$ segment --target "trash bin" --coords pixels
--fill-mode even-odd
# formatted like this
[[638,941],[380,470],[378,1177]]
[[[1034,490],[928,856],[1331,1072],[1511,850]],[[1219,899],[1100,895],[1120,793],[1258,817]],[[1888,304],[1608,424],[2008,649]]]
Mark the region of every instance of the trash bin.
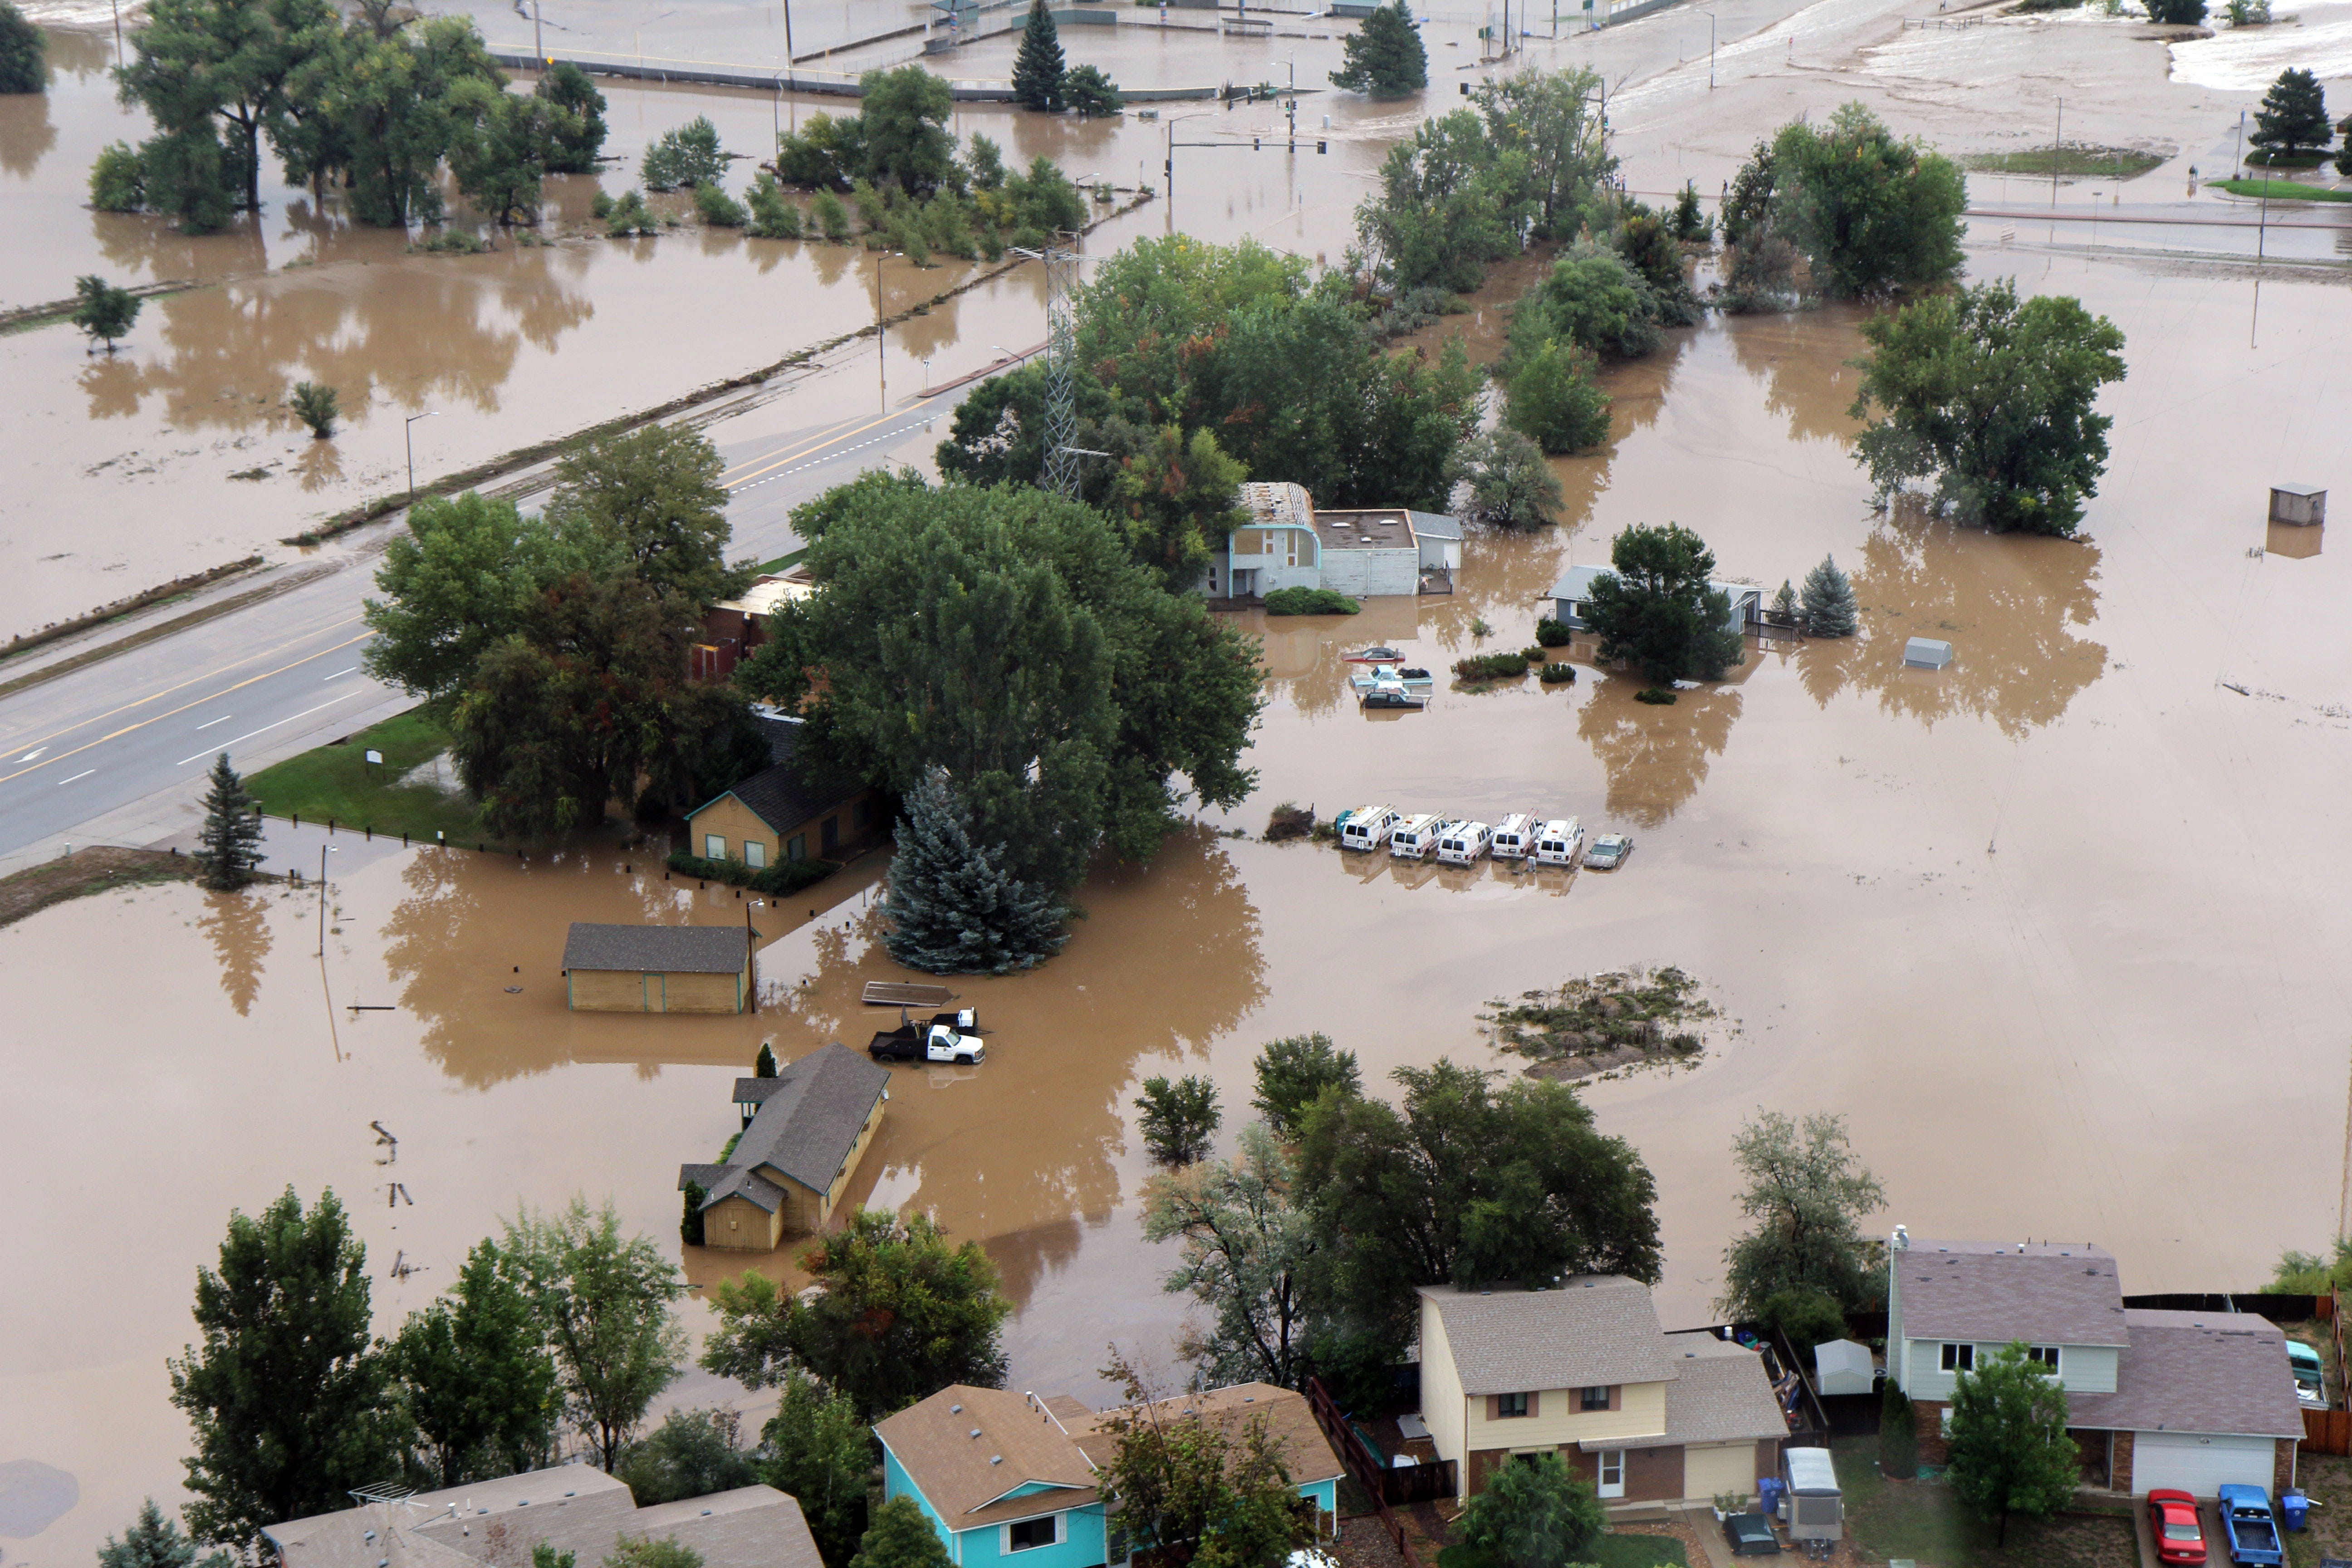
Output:
[[2295,1490],[2288,1490],[2280,1495],[2281,1510],[2286,1527],[2290,1531],[2300,1532],[2305,1529],[2308,1502],[2306,1495]]
[[1777,1477],[1765,1477],[1759,1479],[1759,1511],[1769,1517],[1777,1517],[1784,1483]]

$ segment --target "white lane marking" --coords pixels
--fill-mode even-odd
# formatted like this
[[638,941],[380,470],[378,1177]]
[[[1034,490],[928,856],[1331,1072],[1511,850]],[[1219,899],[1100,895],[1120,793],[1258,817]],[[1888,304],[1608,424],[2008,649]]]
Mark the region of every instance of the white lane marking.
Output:
[[216,747],[180,760],[174,766],[184,766],[188,763],[229,748],[247,739],[351,699],[363,693],[355,691],[318,705],[221,743]]
[[225,714],[197,726],[196,730],[200,731],[215,724],[226,721],[234,717],[234,714]]
[[45,746],[37,749],[17,759],[18,762],[31,762],[37,759],[46,752],[48,748]]
[[60,785],[70,784],[89,776],[97,771],[93,768],[67,779],[59,781]]
[[730,495],[764,485],[832,461],[841,457],[883,442],[895,439],[921,426],[928,426],[929,420],[917,420],[908,426],[856,444],[834,449],[824,456],[803,462],[767,477],[728,488]]
[[352,666],[322,678],[322,682],[336,679],[342,676],[357,671],[362,667]]

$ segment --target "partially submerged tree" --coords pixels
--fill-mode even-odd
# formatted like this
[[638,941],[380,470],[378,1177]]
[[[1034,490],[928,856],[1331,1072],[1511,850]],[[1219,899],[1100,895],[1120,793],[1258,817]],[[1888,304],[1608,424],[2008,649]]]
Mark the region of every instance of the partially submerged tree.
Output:
[[109,354],[114,352],[115,342],[127,335],[143,308],[143,300],[126,289],[108,283],[102,277],[87,274],[76,279],[78,303],[69,320],[94,343],[102,342]]
[[1605,442],[1610,436],[1612,399],[1595,380],[1596,360],[1591,353],[1571,342],[1550,341],[1519,362],[1507,381],[1506,422],[1515,431],[1536,442],[1546,454],[1570,454],[1586,451]]
[[1732,1162],[1746,1180],[1738,1203],[1754,1227],[1727,1248],[1721,1309],[1734,1318],[1758,1317],[1774,1293],[1793,1289],[1826,1298],[1833,1308],[1861,1309],[1884,1300],[1884,1284],[1876,1270],[1880,1247],[1862,1232],[1862,1221],[1885,1203],[1884,1188],[1853,1152],[1843,1115],[1813,1112],[1801,1122],[1781,1112],[1761,1110],[1735,1135]]
[[724,177],[727,161],[716,126],[705,116],[698,116],[685,124],[662,133],[646,150],[641,159],[640,176],[646,187],[659,193],[681,186],[719,183]]
[[1055,110],[1062,108],[1066,66],[1055,23],[1043,0],[1032,0],[1011,79],[1014,100],[1024,107],[1034,110]]
[[46,36],[9,0],[0,0],[0,94],[26,94],[45,91],[47,81],[46,64]]
[[295,384],[287,405],[297,419],[310,430],[314,438],[323,440],[332,437],[341,410],[339,395],[334,388],[305,380]]
[[1083,119],[1117,113],[1124,107],[1124,100],[1117,84],[1097,67],[1088,62],[1067,70],[1063,78],[1062,93],[1066,105]]
[[1911,481],[1932,479],[1934,506],[1991,530],[2072,536],[2105,465],[2111,418],[2093,412],[2100,387],[2125,376],[2122,331],[2068,297],[2039,296],[2021,302],[2012,279],[1960,287],[1862,323],[1870,348],[1852,416],[1873,420],[1855,443],[1855,458],[1866,466],[1882,499]]
[[1979,1517],[1997,1521],[1997,1545],[2005,1545],[2007,1525],[2012,1514],[2044,1520],[2070,1502],[2081,1479],[2081,1457],[2069,1428],[2068,1403],[2063,1385],[2043,1363],[2031,1359],[2023,1342],[2014,1342],[1989,1355],[1979,1352],[1973,1369],[1957,1375],[1949,1406],[1948,1479],[1962,1502]]
[[952,792],[943,770],[935,770],[908,793],[888,873],[883,944],[893,958],[909,967],[935,973],[1003,973],[1032,967],[1056,953],[1068,938],[1066,908],[1054,891],[1009,870],[1003,847],[975,839],[971,811]]
[[1836,566],[1832,556],[1825,555],[1823,562],[1810,571],[1804,583],[1799,614],[1801,628],[1807,636],[1828,637],[1852,636],[1858,628],[1858,610],[1848,574]]
[[1695,532],[1673,522],[1661,527],[1635,523],[1612,542],[1612,571],[1595,578],[1583,618],[1599,637],[1599,655],[1604,660],[1625,659],[1645,677],[1661,686],[1680,679],[1719,680],[1726,668],[1742,659],[1740,634],[1727,626],[1731,607],[1727,593],[1709,586],[1716,563],[1711,552]]
[[1876,296],[1898,287],[1940,283],[1958,275],[1967,183],[1958,165],[1914,140],[1899,140],[1864,105],[1848,102],[1819,126],[1805,119],[1790,122],[1740,170],[1725,213],[1726,238],[1743,253],[1756,252],[1769,237],[1785,239],[1808,257],[1815,287],[1833,298]]
[[1181,1263],[1165,1278],[1166,1290],[1188,1292],[1213,1315],[1206,1331],[1187,1330],[1181,1347],[1208,1387],[1261,1379],[1283,1387],[1302,1388],[1308,1367],[1309,1313],[1306,1279],[1317,1247],[1311,1219],[1297,1199],[1295,1163],[1265,1125],[1253,1123],[1241,1131],[1238,1158],[1211,1161],[1155,1178],[1145,1193],[1144,1236],[1149,1242],[1181,1237]]
[[1276,1135],[1288,1140],[1297,1136],[1307,1112],[1327,1090],[1347,1098],[1360,1092],[1360,1068],[1355,1053],[1338,1049],[1329,1037],[1319,1033],[1277,1038],[1263,1047],[1255,1059],[1255,1095],[1251,1103]]
[[1385,0],[1366,15],[1356,33],[1343,39],[1343,67],[1328,78],[1335,86],[1365,92],[1375,98],[1398,98],[1424,89],[1428,79],[1426,49],[1404,0]]
[[2247,138],[2267,156],[2251,161],[2288,162],[2306,151],[2323,151],[2334,141],[2334,128],[2326,110],[2323,87],[2310,69],[2292,68],[2284,70],[2269,88],[2255,113],[2255,128]]
[[547,100],[570,118],[557,121],[557,136],[545,159],[546,174],[593,174],[607,132],[604,116],[607,101],[585,72],[570,61],[557,63],[541,75],[533,89],[535,96]]
[[1213,1080],[1192,1075],[1172,1081],[1161,1075],[1143,1079],[1141,1095],[1133,1102],[1139,1113],[1139,1130],[1154,1158],[1164,1163],[1181,1165],[1193,1163],[1206,1154],[1222,1118]]
[[217,891],[236,890],[250,882],[261,859],[260,847],[264,835],[256,800],[244,787],[240,775],[230,766],[226,752],[219,754],[211,772],[203,805],[205,815],[194,857],[205,886]]

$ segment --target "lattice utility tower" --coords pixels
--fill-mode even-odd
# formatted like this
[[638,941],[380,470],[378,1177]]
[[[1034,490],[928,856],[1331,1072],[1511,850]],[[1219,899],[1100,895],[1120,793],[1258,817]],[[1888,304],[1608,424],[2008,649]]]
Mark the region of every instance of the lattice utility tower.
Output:
[[1074,389],[1075,339],[1073,300],[1080,257],[1076,251],[1050,244],[1042,250],[1021,249],[1020,254],[1041,260],[1046,270],[1048,325],[1043,466],[1039,484],[1045,490],[1075,499],[1078,492],[1078,451],[1074,445],[1076,433]]

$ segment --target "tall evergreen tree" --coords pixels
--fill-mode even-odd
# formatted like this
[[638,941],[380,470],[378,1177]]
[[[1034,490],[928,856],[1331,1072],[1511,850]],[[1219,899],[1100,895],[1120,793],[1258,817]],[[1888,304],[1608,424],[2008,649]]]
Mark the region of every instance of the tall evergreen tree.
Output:
[[541,1325],[522,1289],[513,1262],[488,1239],[477,1244],[459,1275],[455,1293],[412,1315],[388,1348],[388,1367],[416,1422],[425,1460],[443,1488],[515,1473],[545,1462],[561,1411],[555,1364],[546,1351]]
[[8,0],[0,0],[0,94],[37,93],[47,89],[46,36]]
[[1063,107],[1066,65],[1055,23],[1042,0],[1032,1],[1011,81],[1015,98],[1024,107],[1039,110],[1056,110]]
[[2288,68],[2271,85],[2255,114],[2256,128],[2247,139],[2275,159],[2292,158],[2305,150],[2324,150],[2333,142],[2334,131],[2326,111],[2323,89],[2312,70]]
[[1834,565],[1833,558],[1828,556],[1809,573],[1801,595],[1800,626],[1805,635],[1816,637],[1851,637],[1858,628],[1857,608],[1848,575]]
[[[119,1542],[110,1535],[98,1552],[99,1568],[191,1568],[196,1562],[197,1543],[181,1532],[176,1520],[166,1518],[152,1498],[144,1500],[134,1521]],[[229,1561],[226,1553],[216,1553],[206,1560],[204,1568],[226,1568]]]
[[1066,913],[1049,888],[1019,879],[1006,868],[1003,847],[977,841],[969,807],[957,797],[943,771],[935,770],[909,795],[888,877],[887,910],[891,925],[883,941],[891,956],[904,965],[934,973],[1001,973],[1031,967],[1058,951],[1066,940]]
[[770,1043],[763,1041],[756,1056],[754,1066],[754,1078],[772,1079],[778,1077],[779,1064]]
[[1343,69],[1330,74],[1332,84],[1381,98],[1400,97],[1427,87],[1427,53],[1404,0],[1387,0],[1366,16],[1358,33],[1343,43]]
[[260,860],[259,847],[264,834],[254,798],[245,789],[240,776],[230,766],[226,752],[217,757],[204,802],[205,815],[194,857],[206,887],[218,890],[233,890],[247,884]]

